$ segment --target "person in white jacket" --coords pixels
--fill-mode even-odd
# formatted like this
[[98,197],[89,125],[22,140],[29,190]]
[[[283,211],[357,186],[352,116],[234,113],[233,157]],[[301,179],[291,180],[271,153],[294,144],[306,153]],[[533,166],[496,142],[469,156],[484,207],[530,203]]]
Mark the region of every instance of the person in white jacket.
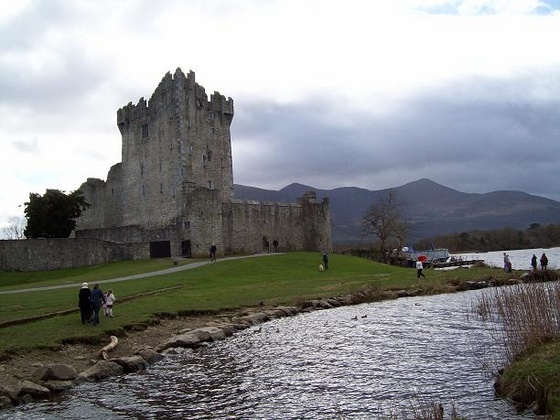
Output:
[[115,317],[113,315],[113,306],[116,299],[112,289],[109,289],[106,294],[106,316],[110,316],[111,318]]
[[416,263],[417,274],[417,278],[424,277],[426,276],[423,273],[423,264],[421,260],[417,260]]

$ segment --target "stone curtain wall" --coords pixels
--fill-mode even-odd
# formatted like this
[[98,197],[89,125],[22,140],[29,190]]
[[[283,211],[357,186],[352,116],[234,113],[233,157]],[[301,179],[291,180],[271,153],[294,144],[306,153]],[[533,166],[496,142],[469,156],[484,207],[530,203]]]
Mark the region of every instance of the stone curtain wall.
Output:
[[300,199],[298,204],[292,203],[281,203],[235,200],[223,204],[222,208],[224,240],[223,247],[224,253],[254,253],[267,252],[263,242],[264,237],[268,240],[271,253],[273,249],[273,241],[278,240],[278,252],[303,251],[332,251],[329,203],[327,198],[322,203],[314,200],[315,194],[311,192],[311,196],[306,195]]
[[122,225],[123,203],[122,170],[122,166],[120,163],[113,166],[109,171],[106,182],[97,178],[88,178],[86,182],[81,185],[79,189],[83,192],[87,202],[91,205],[77,220],[77,229],[105,228],[109,228]]
[[267,252],[262,241],[265,236],[269,242],[271,252],[273,249],[273,241],[277,240],[279,244],[279,251],[285,252],[303,250],[304,234],[302,222],[302,207],[297,204],[291,204],[237,200],[223,204],[223,214],[227,215],[224,219],[224,247],[226,253],[244,253],[249,254]]
[[314,250],[331,252],[332,248],[332,239],[330,213],[330,200],[326,197],[321,203],[317,200],[315,191],[309,191],[297,200],[302,207],[302,220],[305,233],[303,247],[306,250]]
[[133,243],[129,244],[109,242],[88,238],[63,239],[38,239],[16,240],[0,240],[0,271],[37,271],[74,268],[124,260],[149,258],[149,243]]
[[208,257],[211,244],[216,243],[218,255],[224,255],[223,241],[222,220],[224,216],[222,209],[220,192],[214,189],[200,188],[196,188],[187,196],[185,206],[187,212],[185,216],[186,223],[183,223],[182,232],[183,237],[191,241],[191,249],[193,257]]

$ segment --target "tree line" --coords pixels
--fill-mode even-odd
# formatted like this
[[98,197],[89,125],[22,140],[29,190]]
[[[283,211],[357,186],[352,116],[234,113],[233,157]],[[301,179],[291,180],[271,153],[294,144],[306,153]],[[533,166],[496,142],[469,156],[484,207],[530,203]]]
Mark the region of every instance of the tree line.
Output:
[[507,228],[495,230],[476,230],[465,232],[447,234],[421,240],[412,246],[418,249],[428,249],[434,245],[440,248],[448,248],[452,253],[480,251],[480,252],[506,250],[555,247],[560,245],[560,225],[551,224],[543,226],[534,222],[531,226],[524,230],[517,230],[513,228]]

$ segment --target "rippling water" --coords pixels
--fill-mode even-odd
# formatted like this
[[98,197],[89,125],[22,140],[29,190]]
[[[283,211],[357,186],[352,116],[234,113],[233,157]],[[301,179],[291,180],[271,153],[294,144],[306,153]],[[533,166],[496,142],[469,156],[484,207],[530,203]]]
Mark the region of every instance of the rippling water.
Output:
[[496,362],[496,345],[478,320],[469,315],[472,302],[481,291],[403,299],[327,310],[276,320],[244,331],[231,338],[194,350],[187,350],[169,356],[143,373],[127,375],[114,380],[76,387],[58,402],[27,405],[3,414],[0,418],[50,419],[58,418],[107,419],[160,418],[204,419],[357,419],[411,418],[411,413],[427,403],[442,403],[448,416],[453,404],[460,415],[472,419],[511,419],[532,418],[530,414],[518,415],[510,404],[494,397],[491,378],[483,367],[484,361]]

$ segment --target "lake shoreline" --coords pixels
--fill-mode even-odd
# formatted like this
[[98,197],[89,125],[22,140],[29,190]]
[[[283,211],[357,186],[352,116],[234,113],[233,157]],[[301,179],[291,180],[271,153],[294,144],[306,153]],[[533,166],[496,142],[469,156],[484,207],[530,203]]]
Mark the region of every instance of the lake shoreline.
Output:
[[[118,344],[109,354],[109,359],[129,357],[138,353],[139,349],[147,348],[156,349],[172,337],[187,331],[228,324],[232,325],[239,324],[240,319],[251,317],[265,322],[273,318],[266,316],[257,316],[277,309],[277,307],[263,304],[259,306],[221,311],[209,314],[194,314],[190,316],[161,315],[155,318],[149,325],[145,323],[137,325],[118,337]],[[100,360],[99,352],[109,341],[109,337],[98,338],[89,342],[67,343],[55,349],[35,349],[23,354],[13,354],[3,361],[0,367],[0,381],[3,385],[2,395],[16,396],[22,382],[32,377],[34,372],[42,366],[53,364],[61,364],[73,366],[78,373],[88,369]],[[456,284],[450,283],[437,290],[427,286],[422,288],[422,283],[405,289],[382,289],[372,286],[343,297],[305,301],[296,307],[295,314],[330,308],[338,306],[345,306],[404,297],[423,296],[448,293],[519,283],[524,273],[512,273],[503,278],[489,278],[463,282]],[[13,405],[6,404],[3,408],[8,408]],[[88,325],[83,328],[94,328]],[[253,325],[246,325],[247,329]]]

